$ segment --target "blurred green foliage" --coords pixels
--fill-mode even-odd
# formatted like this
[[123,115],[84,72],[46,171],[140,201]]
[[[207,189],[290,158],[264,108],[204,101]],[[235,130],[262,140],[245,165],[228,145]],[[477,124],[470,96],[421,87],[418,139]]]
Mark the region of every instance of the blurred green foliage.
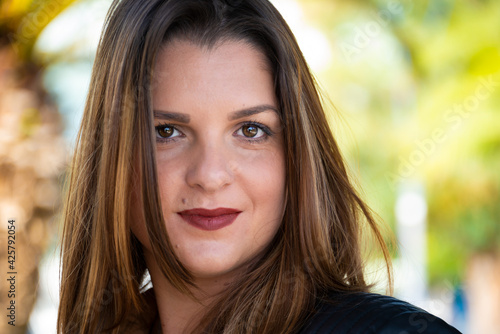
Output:
[[[333,51],[332,64],[317,75],[326,92],[347,121],[349,130],[338,129],[337,136],[351,161],[360,161],[357,171],[369,202],[384,220],[395,226],[394,207],[399,184],[418,180],[425,185],[428,205],[428,255],[430,280],[431,284],[444,280],[454,281],[463,278],[468,259],[477,252],[500,252],[500,1],[491,0],[377,1],[301,0],[308,22],[325,32]],[[336,130],[340,118],[332,115],[332,122]]]

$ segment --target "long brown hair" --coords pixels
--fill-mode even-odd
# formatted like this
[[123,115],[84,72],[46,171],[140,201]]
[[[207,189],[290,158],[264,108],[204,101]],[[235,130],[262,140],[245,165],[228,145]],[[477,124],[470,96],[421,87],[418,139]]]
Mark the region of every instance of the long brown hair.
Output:
[[127,319],[148,307],[141,292],[146,267],[140,243],[131,232],[131,205],[135,206],[146,225],[153,253],[163,273],[173,286],[188,295],[194,285],[190,274],[177,259],[169,241],[162,215],[157,178],[151,90],[153,81],[155,59],[162,45],[174,38],[187,39],[201,46],[212,47],[219,41],[226,39],[246,41],[264,54],[270,66],[274,79],[285,143],[287,199],[282,225],[266,253],[254,262],[245,274],[227,288],[210,308],[197,329],[212,333],[290,333],[297,330],[311,311],[315,301],[333,291],[353,292],[367,291],[370,287],[365,281],[359,234],[367,223],[385,258],[390,281],[390,261],[385,243],[370,210],[357,193],[349,178],[344,161],[328,124],[314,80],[292,33],[280,14],[267,0],[156,0],[146,1],[122,0],[112,3],[95,60],[89,92],[72,165],[65,205],[62,251],[62,274],[58,332],[71,333],[118,332]]

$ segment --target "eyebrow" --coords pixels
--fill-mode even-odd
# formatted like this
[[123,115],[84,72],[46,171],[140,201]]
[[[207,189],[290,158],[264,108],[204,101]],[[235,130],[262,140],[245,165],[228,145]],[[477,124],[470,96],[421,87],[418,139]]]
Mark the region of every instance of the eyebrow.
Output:
[[154,110],[154,118],[167,120],[181,122],[179,123],[184,123],[186,124],[190,122],[190,116],[186,114],[182,113],[167,111],[158,110]]
[[265,104],[266,105],[261,105],[248,108],[232,112],[229,116],[228,119],[231,121],[241,118],[257,114],[262,112],[269,111],[273,111],[277,113],[278,113],[278,111],[274,106]]
[[[241,118],[246,117],[267,111],[273,111],[278,113],[278,109],[271,105],[265,104],[239,110],[233,112],[227,117],[231,121],[236,120]],[[154,118],[175,121],[186,124],[190,122],[190,115],[182,113],[169,111],[158,110],[154,110]]]

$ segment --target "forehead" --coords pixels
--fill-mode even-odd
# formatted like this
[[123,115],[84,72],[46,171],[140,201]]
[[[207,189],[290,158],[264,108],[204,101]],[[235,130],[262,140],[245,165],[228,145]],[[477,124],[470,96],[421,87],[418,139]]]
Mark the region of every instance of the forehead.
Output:
[[252,45],[242,41],[229,40],[217,44],[209,48],[184,40],[174,40],[163,46],[158,55],[154,72],[153,96],[155,107],[167,106],[171,109],[176,107],[180,103],[209,103],[234,102],[239,105],[232,106],[237,109],[242,107],[264,102],[271,103],[275,101],[273,79],[267,65],[264,55]]
[[[155,70],[164,70],[169,68],[164,65],[174,62],[178,65],[183,63],[178,61],[181,60],[188,62],[197,62],[204,66],[209,63],[213,63],[218,61],[227,62],[235,62],[238,58],[250,59],[255,60],[261,69],[271,72],[270,62],[260,47],[248,41],[229,38],[222,38],[213,44],[207,45],[183,38],[175,38],[164,44],[159,50],[155,66]],[[205,60],[205,64],[201,63]]]

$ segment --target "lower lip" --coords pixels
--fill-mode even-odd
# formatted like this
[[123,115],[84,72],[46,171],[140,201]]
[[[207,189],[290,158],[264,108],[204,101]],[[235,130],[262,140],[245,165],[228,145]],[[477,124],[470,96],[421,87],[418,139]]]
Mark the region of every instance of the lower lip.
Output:
[[236,212],[238,213],[234,213],[217,216],[210,217],[198,215],[187,215],[179,214],[186,222],[195,227],[202,230],[208,231],[212,231],[216,230],[221,229],[233,223],[234,221],[241,212]]

